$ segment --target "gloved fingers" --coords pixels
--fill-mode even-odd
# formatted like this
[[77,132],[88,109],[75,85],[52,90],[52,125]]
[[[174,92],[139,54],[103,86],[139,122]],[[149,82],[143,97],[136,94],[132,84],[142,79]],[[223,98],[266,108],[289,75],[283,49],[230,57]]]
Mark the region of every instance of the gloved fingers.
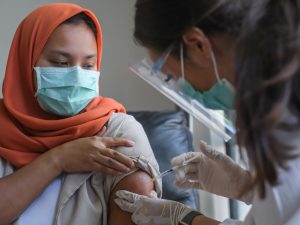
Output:
[[201,141],[200,146],[201,152],[208,158],[214,161],[219,167],[223,168],[224,171],[232,170],[236,168],[237,168],[241,167],[236,163],[228,156],[225,154],[213,149],[212,147]]
[[177,187],[184,189],[202,189],[201,183],[195,180],[186,180],[185,182],[181,182],[176,180],[175,184],[176,184]]
[[213,160],[218,162],[228,161],[228,160],[232,161],[228,156],[220,152],[219,152],[213,148],[209,145],[208,145],[203,141],[201,141],[200,144],[200,150],[204,155]]
[[200,141],[200,151],[205,155],[210,158],[214,156],[215,156],[215,150],[205,142],[204,141]]
[[157,191],[156,193],[153,189],[150,193],[150,197],[154,199],[158,199],[158,196]]
[[[192,180],[198,180],[199,178],[198,170],[196,165],[194,165],[192,166],[186,167],[177,169],[176,172],[176,182],[177,184],[184,183],[188,182]],[[187,168],[189,169],[186,169]]]
[[197,173],[189,173],[187,174],[186,175],[186,180],[190,182],[193,181],[197,181],[199,178],[199,174]]
[[197,180],[199,179],[199,175],[197,171],[193,172],[187,172],[189,173],[182,172],[176,173],[176,181],[181,182],[179,181],[183,182],[186,182],[188,180]]
[[143,207],[144,202],[148,199],[151,199],[146,196],[141,195],[124,190],[120,190],[116,192],[116,195],[118,198],[114,200],[117,205],[123,210],[129,212],[136,212],[139,208]]
[[180,167],[176,169],[175,168],[176,175],[179,179],[183,179],[188,175],[186,174],[192,173],[196,173],[200,170],[199,169],[198,163],[192,163],[185,166],[181,167]]
[[199,168],[198,163],[196,164],[197,163],[193,163],[189,164],[181,168],[184,170],[185,174],[191,173],[195,173],[198,172]]
[[196,158],[190,162],[196,162],[198,157],[197,157],[199,153],[197,152],[187,152],[189,153],[184,153],[178,156],[174,157],[171,161],[171,163],[172,167],[176,166],[180,166],[184,164],[187,160],[189,160],[193,158]]
[[116,196],[120,199],[122,199],[130,203],[136,204],[135,203],[140,200],[144,197],[144,196],[124,190],[120,190],[116,192]]
[[114,198],[114,202],[124,211],[132,213],[136,211],[136,209],[135,204],[132,203],[120,198],[116,198],[115,200]]
[[176,170],[176,176],[175,174],[176,180],[176,181],[180,183],[180,182],[182,183],[186,181],[186,174],[183,168],[180,168]]
[[[182,169],[183,170],[185,174],[186,173],[192,172],[193,173],[198,171],[199,172],[204,169],[206,170],[207,161],[210,160],[204,154],[200,153],[196,154],[198,155],[194,155],[194,158],[191,158],[189,162],[186,164],[184,164],[184,163],[177,167],[175,170],[176,173],[182,173]],[[185,162],[187,162],[186,160]]]

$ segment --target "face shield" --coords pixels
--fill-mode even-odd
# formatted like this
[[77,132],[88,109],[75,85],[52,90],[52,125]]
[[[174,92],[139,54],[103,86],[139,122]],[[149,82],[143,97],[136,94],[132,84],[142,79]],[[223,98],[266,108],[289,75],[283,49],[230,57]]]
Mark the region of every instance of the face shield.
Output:
[[[227,143],[236,132],[231,119],[233,112],[225,112],[222,110],[214,110],[207,107],[202,103],[188,94],[186,91],[186,85],[184,76],[184,72],[183,59],[181,59],[181,76],[179,79],[174,79],[174,76],[164,73],[162,69],[166,62],[173,49],[173,44],[161,55],[154,64],[150,59],[146,58],[137,63],[129,65],[129,69],[135,74],[145,81],[154,88],[174,103],[179,107],[222,138],[223,138]],[[181,58],[183,57],[183,50],[181,50]]]

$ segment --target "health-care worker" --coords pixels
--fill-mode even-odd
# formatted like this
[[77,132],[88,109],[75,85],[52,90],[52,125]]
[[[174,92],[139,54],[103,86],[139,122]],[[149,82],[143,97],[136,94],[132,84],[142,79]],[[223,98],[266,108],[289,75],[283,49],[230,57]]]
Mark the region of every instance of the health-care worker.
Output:
[[[262,0],[258,1],[240,0],[236,1],[206,0],[138,0],[136,4],[135,29],[135,40],[147,49],[153,61],[157,61],[162,54],[165,61],[164,65],[160,62],[159,68],[164,72],[173,75],[176,79],[185,78],[186,90],[208,108],[228,110],[234,106],[237,116],[236,122],[238,143],[242,153],[247,155],[250,170],[243,169],[226,156],[216,151],[203,142],[200,147],[200,152],[183,154],[171,160],[173,166],[180,165],[185,161],[194,157],[194,160],[176,171],[176,185],[181,188],[198,188],[218,195],[240,200],[253,205],[243,222],[228,219],[222,222],[213,220],[192,209],[177,202],[146,197],[125,191],[117,192],[117,203],[122,209],[132,213],[132,220],[139,225],[168,225],[186,224],[201,225],[216,224],[229,225],[234,224],[261,225],[300,224],[299,212],[300,208],[300,120],[300,67],[299,57],[300,43],[299,35],[300,7],[300,0]],[[169,56],[164,55],[165,50],[171,48]],[[230,102],[235,95],[235,103]],[[234,85],[235,92],[231,89]],[[238,35],[240,40],[236,42]]]

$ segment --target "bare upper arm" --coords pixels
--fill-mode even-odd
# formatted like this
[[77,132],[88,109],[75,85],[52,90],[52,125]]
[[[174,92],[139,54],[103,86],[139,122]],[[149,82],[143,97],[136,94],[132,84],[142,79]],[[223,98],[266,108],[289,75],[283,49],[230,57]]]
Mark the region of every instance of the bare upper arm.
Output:
[[121,190],[126,190],[140,194],[150,196],[150,192],[155,189],[154,188],[154,184],[151,177],[145,172],[141,171],[137,171],[129,175],[124,178],[117,184],[112,193],[110,196],[109,202],[109,206],[108,225],[120,225],[118,224],[127,225],[131,225],[135,224],[131,221],[131,214],[128,213],[123,211],[114,203],[114,199],[116,198],[115,193],[116,191]]

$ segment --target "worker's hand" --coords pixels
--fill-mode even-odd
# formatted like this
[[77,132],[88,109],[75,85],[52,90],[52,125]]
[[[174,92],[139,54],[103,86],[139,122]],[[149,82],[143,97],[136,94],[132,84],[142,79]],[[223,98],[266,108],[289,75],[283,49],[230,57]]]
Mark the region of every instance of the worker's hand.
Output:
[[245,189],[252,184],[252,178],[250,172],[242,168],[229,157],[213,149],[205,143],[201,141],[200,148],[200,152],[189,152],[173,158],[171,162],[172,166],[177,166],[181,165],[186,161],[193,158],[187,165],[176,169],[176,185],[181,188],[195,188],[200,189],[229,198],[240,200],[248,204],[252,203],[253,191],[249,191],[247,194],[241,195]]
[[132,159],[125,155],[111,148],[121,146],[132,147],[134,143],[128,140],[123,138],[101,137],[103,131],[98,134],[98,135],[91,137],[82,138],[72,141],[66,143],[56,147],[49,151],[51,155],[51,157],[59,168],[62,171],[70,173],[95,171],[107,174],[118,175],[128,172],[134,167],[134,163]]
[[177,225],[180,220],[190,212],[194,210],[178,202],[167,200],[159,199],[154,196],[151,198],[123,190],[115,192],[118,198],[115,199],[115,203],[123,210],[133,214],[131,217],[133,222],[138,225]]

